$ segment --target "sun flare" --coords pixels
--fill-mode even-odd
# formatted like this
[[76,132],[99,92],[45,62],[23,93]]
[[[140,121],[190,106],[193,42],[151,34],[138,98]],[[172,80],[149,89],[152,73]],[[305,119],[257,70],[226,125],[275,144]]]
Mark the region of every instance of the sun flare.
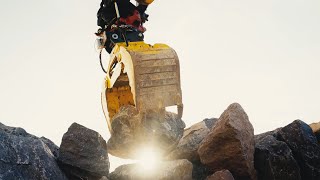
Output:
[[137,157],[138,163],[143,169],[148,171],[150,172],[154,171],[157,167],[157,165],[160,161],[160,153],[154,148],[150,147],[146,147],[141,149],[140,150]]

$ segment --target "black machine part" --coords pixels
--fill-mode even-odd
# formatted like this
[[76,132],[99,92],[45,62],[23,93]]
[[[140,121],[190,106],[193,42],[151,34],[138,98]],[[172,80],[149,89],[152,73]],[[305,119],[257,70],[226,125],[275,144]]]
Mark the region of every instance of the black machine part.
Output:
[[137,29],[125,27],[120,27],[116,29],[111,31],[106,32],[107,40],[105,46],[108,53],[110,53],[115,45],[117,43],[126,42],[128,45],[128,42],[133,42],[144,41],[144,37],[143,33],[137,30]]

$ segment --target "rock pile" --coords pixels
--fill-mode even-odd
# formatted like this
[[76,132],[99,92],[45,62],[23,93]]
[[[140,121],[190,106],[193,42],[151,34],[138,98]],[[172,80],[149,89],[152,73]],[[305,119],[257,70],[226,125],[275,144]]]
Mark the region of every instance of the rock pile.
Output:
[[[76,123],[72,124],[63,137],[60,148],[48,139],[43,137],[39,138],[29,134],[24,129],[8,127],[0,123],[0,179],[6,180],[17,179],[33,179],[110,180],[144,180],[148,179],[163,180],[192,180],[257,180],[320,180],[320,148],[317,137],[320,131],[319,124],[308,125],[299,119],[284,127],[258,135],[254,135],[254,131],[247,115],[239,104],[233,103],[218,118],[206,119],[184,130],[185,124],[173,114],[167,113],[164,121],[157,121],[151,118],[149,122],[142,118],[131,108],[122,109],[122,112],[115,116],[112,126],[114,133],[107,143],[98,133]],[[159,141],[159,146],[161,150],[162,160],[152,163],[156,166],[152,168],[150,159],[145,162],[138,162],[134,164],[124,165],[117,168],[109,174],[109,162],[108,153],[128,158],[133,156],[133,145],[138,146],[140,140]],[[142,134],[147,135],[146,139],[142,139]],[[127,146],[126,150],[119,148]],[[120,135],[120,131],[125,132]],[[141,129],[143,133],[139,133]]]

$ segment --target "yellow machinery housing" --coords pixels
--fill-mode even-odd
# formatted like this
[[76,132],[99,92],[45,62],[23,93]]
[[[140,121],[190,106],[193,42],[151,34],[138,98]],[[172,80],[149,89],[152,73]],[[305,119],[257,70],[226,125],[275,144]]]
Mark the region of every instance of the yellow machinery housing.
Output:
[[112,133],[111,125],[113,116],[119,111],[120,107],[127,105],[134,105],[140,113],[156,112],[164,116],[165,108],[169,106],[177,106],[178,115],[181,118],[183,110],[181,86],[180,85],[180,69],[178,56],[174,50],[168,46],[163,44],[148,45],[143,42],[129,42],[128,46],[124,43],[117,43],[110,54],[110,59],[102,93],[102,105],[107,121],[110,132]]

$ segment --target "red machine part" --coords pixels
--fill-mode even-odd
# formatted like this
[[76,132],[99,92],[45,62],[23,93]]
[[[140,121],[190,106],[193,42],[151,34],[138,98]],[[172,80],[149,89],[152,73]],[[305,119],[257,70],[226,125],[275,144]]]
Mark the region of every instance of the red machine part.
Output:
[[127,17],[128,18],[120,18],[120,22],[125,24],[130,25],[142,32],[145,32],[147,28],[143,27],[141,16],[139,12],[140,11],[134,10],[132,15]]

